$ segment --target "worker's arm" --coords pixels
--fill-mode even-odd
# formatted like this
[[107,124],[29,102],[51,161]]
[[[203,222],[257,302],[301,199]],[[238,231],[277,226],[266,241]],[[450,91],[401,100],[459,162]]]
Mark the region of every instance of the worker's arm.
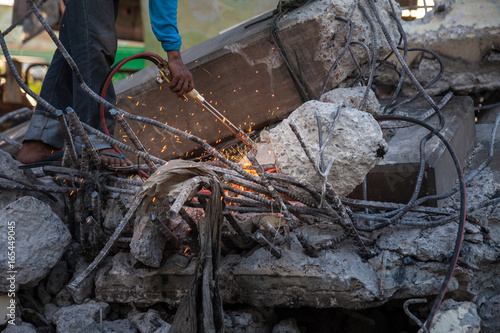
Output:
[[179,51],[182,43],[177,26],[177,0],[149,0],[149,8],[152,30],[156,37],[161,43],[162,47],[166,51],[170,70],[172,75],[172,81],[169,86],[172,92],[176,93],[179,97],[191,91],[194,87],[194,83],[192,75],[183,62]]

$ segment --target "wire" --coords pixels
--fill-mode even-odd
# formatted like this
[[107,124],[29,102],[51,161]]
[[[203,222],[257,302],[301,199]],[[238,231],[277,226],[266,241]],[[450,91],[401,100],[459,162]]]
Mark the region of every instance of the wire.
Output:
[[[105,99],[108,89],[111,84],[113,76],[128,62],[137,59],[143,59],[148,60],[152,62],[157,65],[163,61],[162,57],[157,54],[149,52],[141,52],[128,57],[123,59],[116,64],[111,68],[106,80],[102,86],[100,94],[101,98]],[[111,135],[107,126],[105,119],[104,104],[100,103],[99,106],[100,120],[103,128],[103,132],[111,138]],[[122,154],[122,151],[115,145],[111,143],[111,146],[117,153]],[[138,171],[143,177],[148,178],[150,176],[143,171],[139,169]]]
[[462,246],[465,227],[466,213],[466,196],[465,179],[458,158],[449,142],[442,136],[436,128],[420,120],[409,117],[390,115],[375,116],[376,121],[392,121],[397,120],[411,122],[426,128],[440,139],[446,147],[450,153],[456,168],[458,175],[460,187],[460,201],[459,224],[454,248],[449,267],[443,282],[426,322],[425,326],[428,330],[432,322],[443,299],[457,264],[460,251]]
[[500,106],[500,102],[497,103],[486,105],[481,106],[477,107],[474,108],[475,111],[484,110],[494,108]]

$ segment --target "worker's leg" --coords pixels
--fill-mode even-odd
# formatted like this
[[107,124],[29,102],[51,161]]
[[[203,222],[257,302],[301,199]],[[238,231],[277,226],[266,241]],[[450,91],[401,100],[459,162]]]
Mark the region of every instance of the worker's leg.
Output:
[[[70,47],[72,56],[78,66],[83,79],[91,90],[100,95],[101,88],[107,78],[110,68],[114,62],[117,48],[117,38],[115,24],[115,2],[111,0],[70,0],[67,10],[68,30]],[[99,111],[99,103],[83,90],[75,76],[73,76],[73,108],[81,121],[93,127],[103,131]],[[96,149],[110,148],[110,145],[93,135],[89,135]],[[115,104],[115,97],[114,88],[110,86],[106,98],[110,103]],[[106,110],[108,117],[106,124],[112,135],[114,127],[113,119]]]
[[[42,105],[38,104],[35,109],[30,125],[26,133],[21,151],[19,152],[18,159],[23,163],[32,163],[44,160],[63,148],[63,139],[59,124],[54,115],[47,110]],[[45,76],[40,94],[41,97],[56,108],[64,110],[68,106],[72,105],[72,72],[66,61],[59,50],[56,50],[46,75]],[[64,14],[61,20],[59,37],[62,44],[69,50],[69,43],[67,31],[67,23],[66,14]]]
[[[114,23],[117,10],[118,1],[108,0],[69,0],[61,22],[60,40],[74,60],[84,81],[90,89],[99,94],[110,67],[114,61],[117,43],[116,32]],[[68,105],[74,109],[80,120],[102,131],[102,127],[99,115],[99,104],[84,91],[60,52],[57,51],[51,64],[42,89],[41,96],[58,109],[65,109]],[[63,141],[57,120],[41,106],[37,106],[37,110],[26,135],[24,144],[19,156],[19,160],[24,163],[36,162],[49,156],[54,151],[62,149]],[[92,143],[96,149],[111,153],[109,144],[94,135],[89,135]],[[119,159],[103,155],[102,159],[105,164],[118,165],[128,164]],[[107,98],[112,104],[115,100],[114,89],[109,87]],[[114,121],[108,116],[107,124],[112,134]],[[77,144],[81,145],[81,141],[77,139]]]

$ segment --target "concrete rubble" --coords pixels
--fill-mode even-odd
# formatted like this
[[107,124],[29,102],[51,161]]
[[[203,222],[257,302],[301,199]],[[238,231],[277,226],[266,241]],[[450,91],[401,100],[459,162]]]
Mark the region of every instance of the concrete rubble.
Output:
[[[19,184],[25,187],[0,192],[0,248],[6,254],[8,222],[16,221],[16,290],[19,316],[3,332],[113,333],[176,333],[177,314],[195,290],[203,290],[196,312],[209,303],[216,313],[215,298],[224,304],[219,323],[229,333],[271,333],[404,331],[417,333],[453,266],[445,297],[433,321],[430,332],[500,332],[500,208],[497,200],[500,195],[500,148],[489,146],[493,123],[475,124],[471,98],[457,97],[448,103],[456,112],[445,116],[444,136],[453,144],[468,176],[493,152],[492,162],[467,183],[467,208],[463,239],[457,232],[458,213],[463,202],[459,192],[426,205],[398,205],[396,200],[354,200],[356,188],[380,168],[393,163],[388,157],[407,154],[389,139],[404,142],[414,153],[428,130],[383,130],[376,119],[384,110],[374,92],[363,87],[345,87],[357,68],[370,64],[364,47],[351,47],[358,64],[343,56],[320,97],[325,77],[344,46],[346,31],[342,17],[348,17],[354,1],[316,0],[285,15],[278,26],[289,53],[296,48],[306,90],[317,99],[302,103],[284,64],[268,40],[269,19],[237,28],[185,53],[199,86],[211,87],[235,113],[227,116],[239,122],[249,118],[256,127],[270,120],[268,114],[251,111],[280,101],[272,120],[281,122],[262,133],[256,163],[248,153],[247,160],[255,167],[243,169],[240,164],[217,161],[201,163],[182,161],[191,168],[204,169],[205,181],[198,174],[186,176],[181,186],[175,175],[175,195],[165,196],[173,187],[157,188],[153,180],[147,184],[157,192],[145,198],[137,193],[145,179],[91,170],[59,169],[63,176],[49,169],[22,172],[14,158],[0,149],[0,186]],[[145,99],[137,110],[146,116],[157,113],[159,105],[179,106],[151,84],[153,72],[149,68],[116,87],[122,98],[118,105],[125,108]],[[188,105],[176,124],[213,140],[226,138],[206,115]],[[353,11],[352,37],[373,49],[372,26],[361,10]],[[411,163],[422,167],[428,177],[433,156],[440,162],[444,145],[431,142],[426,161],[417,156]],[[390,2],[376,1],[393,40],[399,40],[398,29],[389,14]],[[7,260],[0,260],[0,292],[9,291]],[[446,186],[429,194],[441,194],[455,187],[456,175],[434,177]],[[378,59],[391,51],[376,23]],[[222,222],[210,230],[212,201],[225,205],[217,216]],[[291,128],[295,124],[318,166],[311,162]],[[445,81],[436,91],[471,88]],[[413,194],[414,186],[396,185],[396,194]],[[205,242],[209,233],[220,250],[214,254]],[[179,140],[165,130],[160,146]],[[409,310],[420,323],[408,318],[402,303],[414,301]],[[317,171],[324,171],[332,159],[327,185]],[[227,191],[224,195],[208,185],[207,177]],[[455,12],[448,5],[430,21]],[[186,152],[192,144],[175,143],[172,148]],[[47,185],[54,187],[77,190],[52,194]],[[456,172],[448,160],[440,172]],[[204,269],[213,264],[217,270],[210,278]],[[163,166],[150,179],[166,177]],[[173,122],[169,117],[166,112],[157,118],[162,122]],[[318,118],[323,141],[331,134],[328,142],[321,149]],[[152,215],[148,205],[165,211]],[[242,93],[233,88],[244,78]],[[406,107],[420,111],[419,101]],[[488,53],[488,61],[496,61],[495,53]],[[416,178],[417,166],[407,178]],[[367,11],[373,22],[377,21],[372,11]],[[260,99],[247,91],[259,91]],[[206,285],[218,287],[206,293]],[[430,32],[420,37],[428,42]],[[457,236],[462,250],[457,252]],[[424,191],[432,186],[423,182]],[[466,5],[456,0],[457,8]],[[485,83],[481,89],[494,87]]]
[[[319,101],[323,102],[327,102],[337,104],[343,103],[348,108],[360,109],[364,96],[366,92],[366,87],[358,86],[360,87],[344,88],[336,88],[326,92],[320,97]],[[381,107],[379,102],[373,90],[369,89],[366,102],[366,106],[363,111],[367,112],[374,116],[381,114]]]
[[[22,287],[32,287],[37,285],[44,277],[48,275],[52,267],[60,260],[71,241],[71,235],[66,226],[48,205],[30,196],[25,196],[10,204],[1,210],[2,222],[0,229],[2,232],[0,238],[0,242],[4,248],[5,253],[7,253],[8,236],[7,227],[9,221],[14,221],[16,225],[16,234],[18,238],[15,246],[24,250],[16,254],[16,264],[18,268],[16,278],[17,288]],[[1,281],[0,286],[2,291],[7,291],[9,289],[7,277],[10,270],[6,260],[0,264],[2,268],[0,273]],[[54,244],[58,245],[56,248]]]
[[163,320],[158,312],[154,310],[150,309],[145,313],[141,313],[136,315],[131,318],[131,322],[138,328],[141,333],[146,333],[150,332],[159,333],[167,333],[169,330],[171,325],[170,325]]
[[479,333],[481,330],[481,319],[477,313],[477,309],[475,304],[471,302],[456,302],[450,299],[443,302],[442,306],[436,317],[431,329],[437,332],[448,333]]
[[[323,180],[309,160],[289,124],[291,121],[295,122],[306,143],[310,148],[316,160],[320,149],[324,149],[324,162],[327,166],[333,159],[333,164],[327,177],[339,195],[347,195],[358,185],[362,182],[368,172],[380,161],[387,151],[387,145],[383,137],[380,127],[370,114],[353,108],[343,107],[339,104],[327,103],[316,101],[309,101],[297,109],[285,120],[270,131],[270,137],[275,159],[276,167],[279,173],[299,179],[305,179],[314,184],[320,184]],[[331,127],[334,126],[331,137],[324,148],[320,148],[318,136],[319,131],[315,112],[318,112],[322,125],[321,129],[323,140],[327,139]]]
[[[500,24],[498,18],[500,14],[500,9],[496,3],[488,0],[479,0],[472,2],[463,0],[441,1],[435,10],[431,12],[423,19],[403,23],[403,27],[408,37],[408,44],[413,48],[424,47],[430,49],[440,55],[444,65],[444,72],[442,77],[427,90],[430,95],[437,96],[451,90],[459,94],[464,94],[485,91],[494,91],[500,89],[500,33]],[[432,81],[440,71],[439,62],[429,53],[416,51],[408,53],[408,61],[416,76],[423,85]],[[376,80],[378,87],[395,86],[399,77],[392,71],[381,71],[380,75]],[[402,92],[407,96],[411,96],[416,92],[415,88],[410,86]]]
[[105,319],[110,310],[108,304],[102,302],[90,301],[90,302],[78,305],[72,305],[60,308],[53,316],[52,320],[57,327],[58,332],[64,333],[77,332],[100,332],[98,325],[101,317]]
[[37,333],[36,327],[29,323],[18,321],[15,326],[13,325],[8,326],[5,330],[1,332],[8,333]]
[[158,268],[162,260],[162,255],[163,249],[168,239],[162,234],[157,232],[157,229],[149,218],[143,218],[135,223],[133,236],[130,243],[131,254],[145,265]]

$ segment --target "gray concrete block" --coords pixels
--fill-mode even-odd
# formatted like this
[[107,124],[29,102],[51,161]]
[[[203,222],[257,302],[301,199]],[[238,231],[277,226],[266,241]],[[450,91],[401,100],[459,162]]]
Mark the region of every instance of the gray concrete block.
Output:
[[[409,201],[414,190],[420,165],[420,154],[419,150],[420,140],[430,132],[419,125],[405,128],[397,129],[388,142],[389,150],[380,163],[367,174],[368,199],[372,200],[405,203]],[[474,121],[474,106],[471,98],[458,96],[452,98],[442,110],[445,120],[445,126],[441,133],[450,143],[462,165],[476,144],[476,129]],[[428,195],[441,194],[445,193],[453,187],[457,179],[457,173],[452,159],[445,146],[438,138],[434,137],[427,143],[425,153],[426,157],[425,172],[422,187],[419,193],[420,197]],[[406,112],[411,117],[418,118],[430,108],[425,100],[421,99],[401,108],[397,112]],[[357,199],[362,197],[360,185],[349,195]],[[425,121],[433,126],[438,126],[438,116],[433,116]],[[428,203],[433,206],[440,204],[435,201]]]

